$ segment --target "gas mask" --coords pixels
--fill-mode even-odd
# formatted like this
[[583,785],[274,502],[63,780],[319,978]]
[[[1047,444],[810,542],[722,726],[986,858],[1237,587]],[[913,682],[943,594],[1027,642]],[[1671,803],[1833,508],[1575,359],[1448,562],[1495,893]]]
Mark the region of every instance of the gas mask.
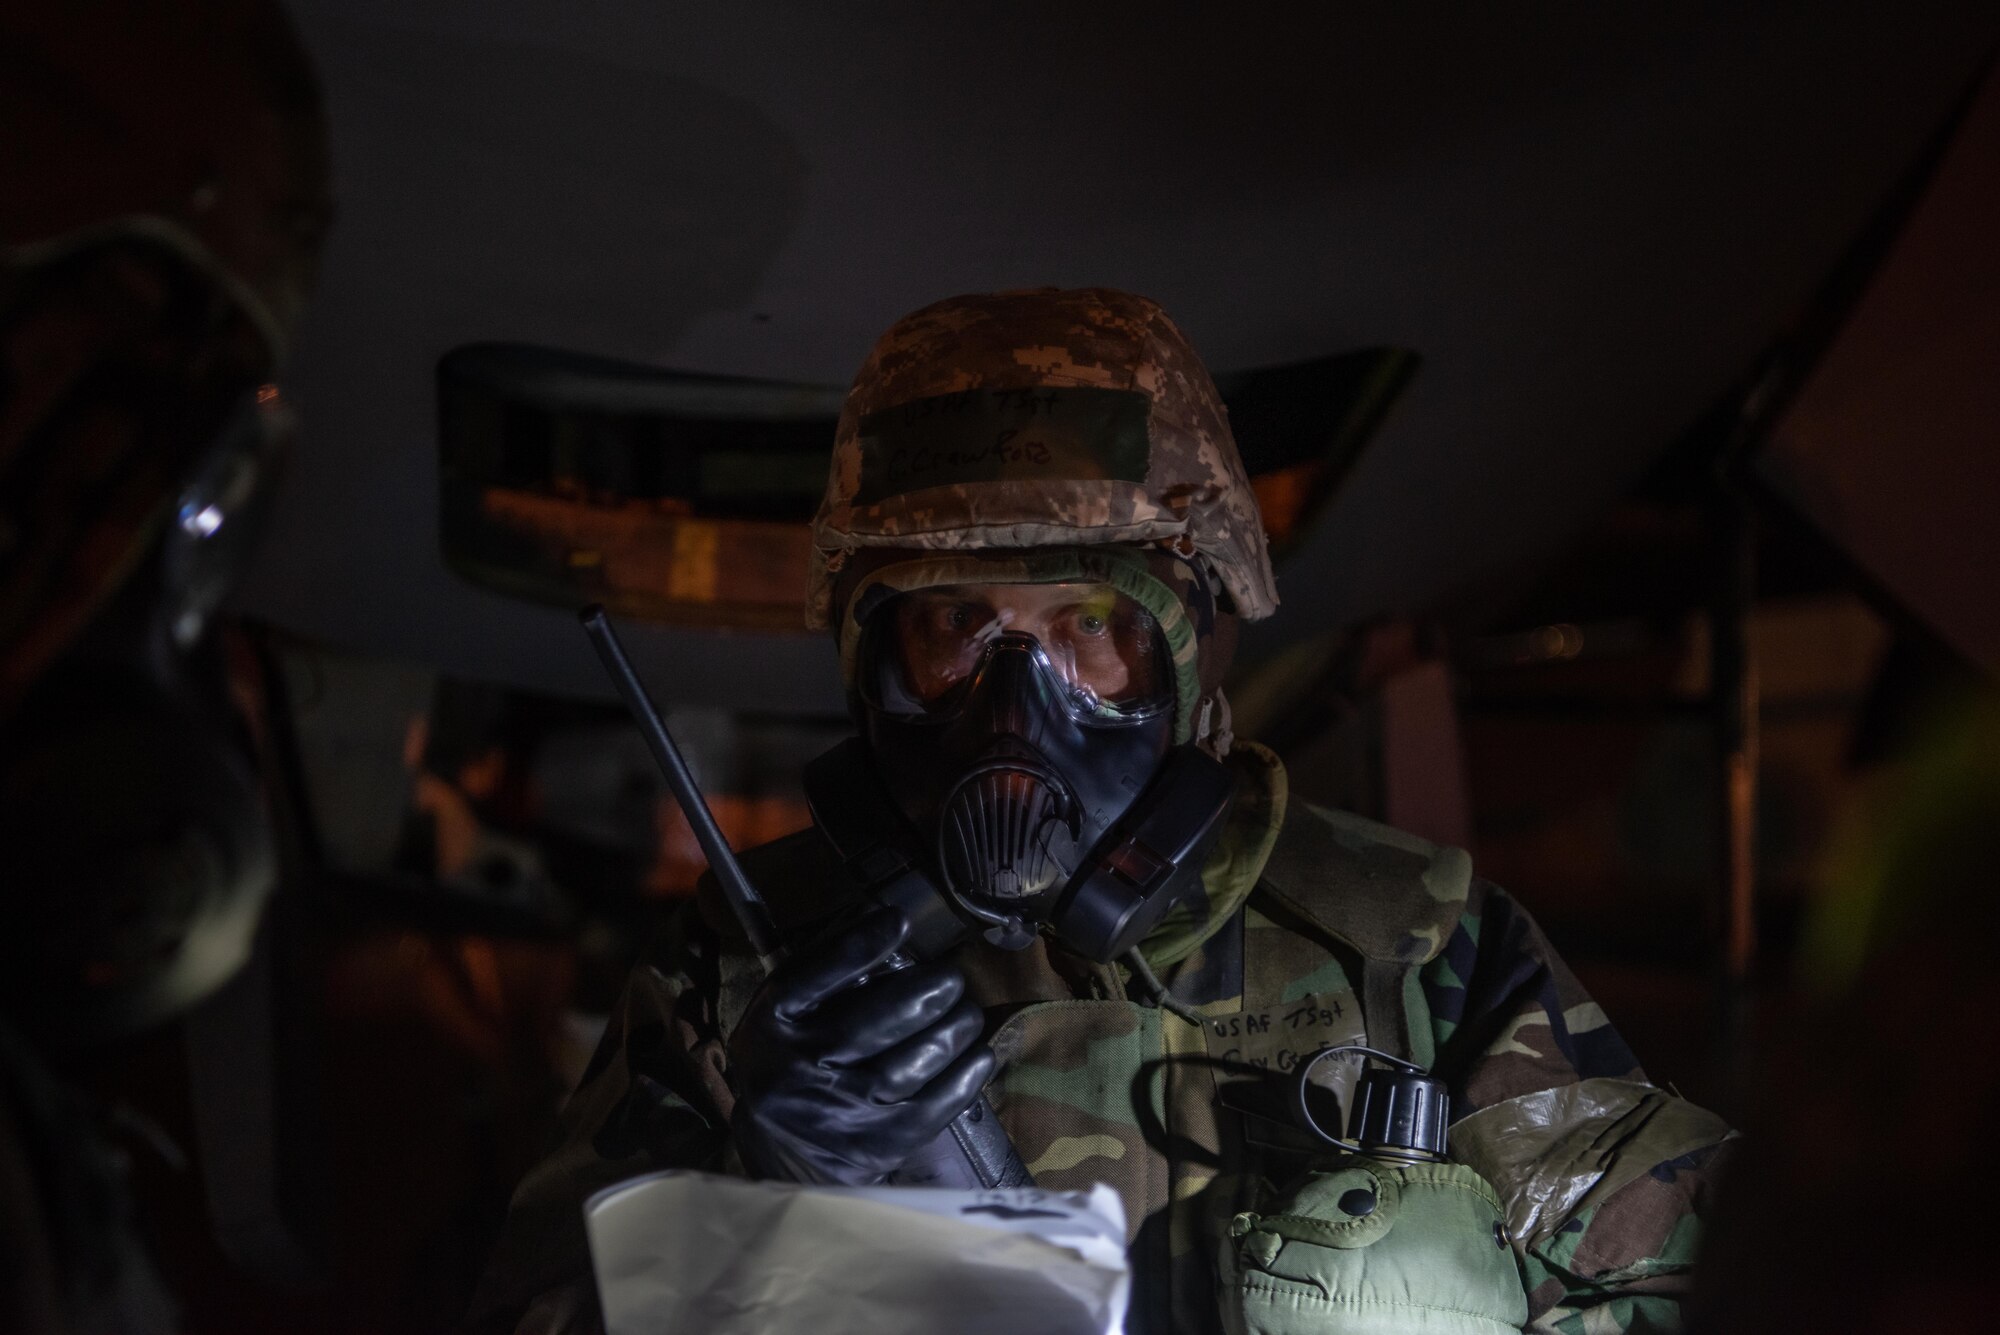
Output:
[[1004,948],[1024,948],[1042,926],[1079,954],[1104,962],[1130,951],[1175,903],[1200,892],[1201,863],[1227,809],[1234,782],[1220,762],[1191,745],[1174,746],[1174,669],[1158,624],[1134,599],[1103,584],[947,585],[885,596],[864,612],[854,692],[862,736],[809,767],[806,787],[818,821],[844,855],[868,849],[877,867],[847,859],[868,881],[892,863],[926,880],[960,924]]
[[174,1016],[228,980],[244,962],[275,875],[275,855],[258,777],[231,703],[210,618],[250,547],[268,489],[261,485],[282,425],[275,402],[242,404],[179,497],[158,547],[68,653],[37,680],[0,743],[0,854],[8,863],[9,960],[3,985],[13,1011],[39,1033],[89,1039],[145,1028]]
[[[273,841],[243,722],[231,706],[212,618],[255,545],[292,435],[292,418],[273,387],[245,376],[205,382],[193,393],[175,362],[106,359],[47,404],[18,451],[26,459],[66,457],[106,413],[131,423],[132,445],[113,470],[124,478],[157,468],[160,493],[142,518],[135,509],[77,510],[79,532],[114,531],[136,554],[104,566],[111,593],[60,655],[31,674],[0,735],[0,913],[0,989],[12,1014],[45,1038],[89,1040],[145,1028],[178,1014],[228,980],[245,961],[276,871]],[[199,348],[208,331],[242,319],[184,240],[167,243],[162,228],[138,228],[63,249],[25,276],[32,283],[100,262],[100,256],[146,266],[174,297],[162,307],[161,326]],[[6,498],[15,533],[49,496],[77,505],[17,460]],[[8,607],[35,634],[34,607],[77,606],[76,586]],[[83,547],[52,538],[44,549],[56,558]]]

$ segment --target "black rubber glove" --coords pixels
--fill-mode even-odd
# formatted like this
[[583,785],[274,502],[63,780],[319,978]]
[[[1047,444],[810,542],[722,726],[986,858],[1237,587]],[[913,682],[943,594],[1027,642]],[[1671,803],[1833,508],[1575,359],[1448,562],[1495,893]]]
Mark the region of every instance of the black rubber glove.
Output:
[[980,1042],[983,1014],[965,995],[965,978],[956,968],[937,962],[885,968],[909,932],[902,913],[887,907],[873,910],[808,954],[789,960],[761,987],[729,1041],[731,1084],[738,1098],[731,1127],[747,1167],[756,1175],[818,1184],[863,1185],[878,1183],[934,1138],[979,1096],[995,1065],[992,1050]]

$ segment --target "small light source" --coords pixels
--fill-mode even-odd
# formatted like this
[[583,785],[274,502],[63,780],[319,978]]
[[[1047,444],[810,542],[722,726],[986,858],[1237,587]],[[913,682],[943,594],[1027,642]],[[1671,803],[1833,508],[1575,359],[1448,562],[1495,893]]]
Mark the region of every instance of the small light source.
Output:
[[183,506],[180,515],[180,525],[185,533],[198,539],[208,538],[221,528],[225,519],[225,514],[219,505],[212,502],[197,507],[192,503]]

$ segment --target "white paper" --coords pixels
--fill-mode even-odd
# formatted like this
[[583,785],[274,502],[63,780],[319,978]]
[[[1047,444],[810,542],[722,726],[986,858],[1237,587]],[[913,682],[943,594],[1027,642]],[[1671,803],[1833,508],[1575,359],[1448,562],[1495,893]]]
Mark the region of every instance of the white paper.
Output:
[[585,1205],[586,1224],[608,1335],[664,1335],[681,1332],[738,1335],[1121,1335],[1130,1290],[1122,1203],[1109,1186],[1071,1194],[1033,1190],[960,1191],[928,1188],[819,1188],[670,1171],[637,1178],[592,1195]]

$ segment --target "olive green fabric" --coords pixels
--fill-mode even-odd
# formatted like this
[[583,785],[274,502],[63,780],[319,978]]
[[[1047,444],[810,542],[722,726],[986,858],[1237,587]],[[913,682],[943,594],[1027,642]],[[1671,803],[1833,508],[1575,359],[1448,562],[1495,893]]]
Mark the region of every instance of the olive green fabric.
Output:
[[[1458,1120],[1451,1128],[1452,1153],[1507,1189],[1509,1232],[1529,1251],[1546,1252],[1564,1225],[1595,1203],[1606,1200],[1662,1164],[1733,1138],[1734,1133],[1719,1117],[1654,1086],[1636,1081],[1596,1078],[1503,1101]],[[1657,1258],[1642,1258],[1632,1273],[1645,1273]],[[1594,1267],[1588,1277],[1600,1281],[1612,1276]]]
[[1522,1277],[1501,1223],[1502,1205],[1494,1189],[1470,1168],[1455,1163],[1399,1164],[1352,1156],[1330,1162],[1275,1199],[1265,1212],[1246,1211],[1234,1217],[1219,1251],[1221,1313],[1225,1330],[1234,1335],[1489,1335],[1520,1330],[1529,1317]]
[[1203,870],[1204,897],[1171,908],[1140,945],[1148,964],[1157,971],[1182,962],[1239,910],[1260,881],[1285,821],[1289,789],[1283,765],[1269,749],[1252,742],[1237,742],[1227,757],[1239,780],[1228,822],[1211,850]]
[[1313,808],[1314,819],[1288,822],[1263,877],[1271,897],[1319,930],[1356,949],[1364,958],[1419,967],[1436,956],[1464,909],[1472,878],[1470,858],[1463,850],[1438,846],[1350,813]]
[[[1240,790],[1207,875],[1205,903],[1165,922],[1143,946],[1170,998],[1202,1018],[1196,1025],[1165,1009],[1123,967],[1094,964],[1041,940],[1016,953],[973,942],[957,955],[1001,1061],[988,1095],[1040,1185],[1064,1190],[1103,1181],[1119,1192],[1132,1225],[1133,1335],[1214,1335],[1240,1295],[1217,1264],[1237,1217],[1301,1218],[1294,1185],[1338,1167],[1338,1155],[1295,1125],[1288,1102],[1300,1063],[1325,1045],[1398,1040],[1446,1081],[1461,1116],[1589,1083],[1581,1100],[1550,1097],[1550,1132],[1588,1137],[1611,1080],[1638,1084],[1633,1105],[1688,1126],[1685,1106],[1669,1111],[1607,1021],[1514,901],[1471,874],[1465,855],[1288,796],[1282,766],[1264,749],[1240,744],[1228,757]],[[519,1192],[480,1307],[487,1331],[506,1331],[541,1298],[540,1314],[584,1311],[573,1299],[585,1273],[578,1206],[592,1184],[667,1164],[739,1172],[727,1136],[726,1037],[756,982],[754,960],[711,907],[640,976],[567,1113],[568,1142]],[[1457,1220],[1437,1248],[1486,1247],[1524,1278],[1520,1325],[1572,1335],[1669,1327],[1688,1277],[1709,1187],[1728,1145],[1696,1133],[1636,1142],[1610,1166],[1549,1144],[1549,1174],[1599,1172],[1571,1207],[1535,1214],[1533,1227],[1501,1254],[1490,1223],[1528,1212],[1543,1153],[1482,1158],[1498,1178],[1482,1198],[1468,1166],[1424,1183],[1423,1220]],[[807,932],[855,894],[826,841],[810,831],[745,854],[744,862],[789,931]],[[1372,973],[1398,984],[1393,1018],[1372,1013],[1362,981]],[[1355,1063],[1324,1062],[1313,1077],[1342,1100]],[[587,1314],[524,1330],[588,1332]],[[1318,1331],[1349,1331],[1330,1306]],[[1384,1258],[1431,1235],[1427,1222]],[[1500,1320],[1474,1304],[1465,1319]]]

